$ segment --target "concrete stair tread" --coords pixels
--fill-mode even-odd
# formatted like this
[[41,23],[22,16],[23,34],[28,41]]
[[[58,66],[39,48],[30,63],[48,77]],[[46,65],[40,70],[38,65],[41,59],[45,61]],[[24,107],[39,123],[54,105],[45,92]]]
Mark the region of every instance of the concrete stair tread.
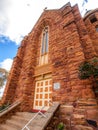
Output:
[[33,117],[36,113],[23,112],[17,112],[16,115],[21,117],[28,118],[29,118],[29,119]]
[[[20,117],[16,116],[13,116],[12,118],[6,121],[6,124],[10,126],[11,127],[16,128],[14,129],[19,129],[20,127],[20,129],[24,127],[28,122],[31,118],[30,119],[26,119],[26,120],[22,117],[18,116]],[[29,125],[29,127],[32,127],[34,125],[35,127],[35,125],[38,120],[40,121],[44,120],[43,119],[41,115],[39,115],[33,120],[32,121]]]
[[[34,117],[37,113],[16,113],[16,116],[18,116],[22,118],[26,118],[24,119],[29,120]],[[36,120],[41,120],[39,119],[43,116],[39,114],[38,114],[35,119]]]
[[15,128],[14,128],[6,124],[1,124],[0,126],[0,130],[20,130]]
[[29,122],[28,121],[30,120],[27,118],[16,115],[15,115],[10,118],[17,121]]
[[37,113],[27,112],[16,112],[16,115],[22,115],[20,116],[25,115],[35,115]]
[[7,119],[6,124],[16,129],[18,128],[22,128],[25,124],[26,123],[22,122],[10,119],[11,120],[8,120]]

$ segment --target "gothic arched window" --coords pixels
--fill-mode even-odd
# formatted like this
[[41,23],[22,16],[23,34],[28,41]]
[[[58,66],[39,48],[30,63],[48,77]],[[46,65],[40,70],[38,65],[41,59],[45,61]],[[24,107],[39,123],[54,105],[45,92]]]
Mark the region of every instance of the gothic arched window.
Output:
[[49,63],[48,62],[48,54],[49,42],[48,44],[49,40],[48,36],[49,38],[48,34],[49,35],[48,29],[47,25],[46,28],[45,26],[42,32],[42,38],[41,42],[42,40],[41,45],[41,51],[39,64],[42,65]]
[[43,55],[47,53],[48,53],[48,27],[45,27],[43,31],[42,40],[42,46],[41,51],[41,55]]

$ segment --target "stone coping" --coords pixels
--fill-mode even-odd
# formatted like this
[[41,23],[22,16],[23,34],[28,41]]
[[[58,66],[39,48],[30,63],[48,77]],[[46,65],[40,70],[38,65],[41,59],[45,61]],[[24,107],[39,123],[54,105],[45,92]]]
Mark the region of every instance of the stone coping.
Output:
[[0,117],[1,117],[6,114],[10,111],[14,109],[16,107],[22,102],[20,101],[16,101],[16,102],[11,105],[10,105],[6,108],[4,110],[0,111]]

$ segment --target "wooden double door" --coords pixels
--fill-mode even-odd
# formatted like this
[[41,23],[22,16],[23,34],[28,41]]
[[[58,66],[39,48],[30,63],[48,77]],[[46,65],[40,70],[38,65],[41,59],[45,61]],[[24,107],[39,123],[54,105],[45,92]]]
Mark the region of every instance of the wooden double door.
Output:
[[35,91],[34,104],[34,109],[40,110],[43,106],[45,111],[46,110],[50,107],[48,106],[50,106],[49,101],[52,101],[52,79],[43,79],[45,80],[36,81],[35,87]]

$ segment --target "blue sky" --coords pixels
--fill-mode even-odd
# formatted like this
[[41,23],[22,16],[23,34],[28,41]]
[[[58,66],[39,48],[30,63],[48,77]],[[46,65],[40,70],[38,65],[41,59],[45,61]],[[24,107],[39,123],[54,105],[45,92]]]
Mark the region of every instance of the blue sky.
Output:
[[[72,6],[78,3],[80,11],[80,12],[85,13],[86,8],[88,10],[93,9],[98,7],[98,0],[35,0],[37,1],[29,0],[0,0],[0,67],[7,69],[9,71],[13,61],[13,57],[15,57],[17,52],[17,49],[19,46],[23,37],[29,33],[40,16],[46,6],[48,10],[49,9],[55,9],[60,8],[68,2],[70,1]],[[83,1],[87,1],[88,1],[87,3],[85,2],[84,6],[82,8]]]
[[5,36],[1,36],[0,39],[0,62],[3,62],[4,59],[9,58],[13,59],[13,58],[16,54],[18,46],[18,44],[17,46],[15,42],[10,40],[9,38]]
[[5,68],[8,72],[10,70],[13,60],[14,57],[16,56],[17,50],[19,46],[20,45],[17,45],[15,41],[13,41],[6,36],[4,36],[0,35],[0,67],[3,68]]

